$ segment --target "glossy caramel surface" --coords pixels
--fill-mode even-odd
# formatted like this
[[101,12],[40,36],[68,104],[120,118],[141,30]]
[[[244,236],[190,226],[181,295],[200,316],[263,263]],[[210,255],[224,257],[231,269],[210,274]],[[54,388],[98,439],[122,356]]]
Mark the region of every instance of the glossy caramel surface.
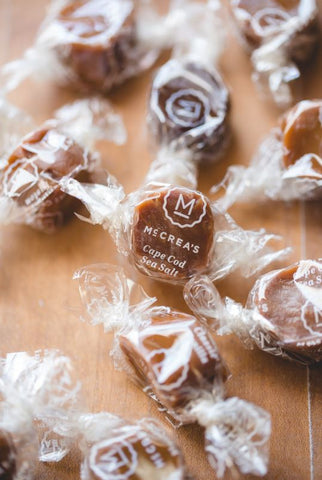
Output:
[[[284,148],[284,163],[286,167],[290,166],[304,156],[309,156],[312,161],[316,157],[322,159],[322,100],[314,100],[310,101],[302,101],[290,110],[283,118],[281,124],[283,148]],[[320,165],[320,173],[322,173],[322,169]]]
[[82,147],[57,129],[47,127],[35,131],[23,139],[21,144],[14,150],[8,158],[1,180],[1,191],[4,196],[12,199],[20,206],[30,210],[30,218],[35,217],[31,225],[41,230],[51,232],[62,225],[79,203],[60,190],[58,183],[63,176],[70,176],[84,181],[89,180],[89,172],[88,172],[90,157],[88,153],[84,151]]
[[216,384],[220,385],[227,379],[227,371],[223,363],[214,341],[208,330],[193,316],[168,309],[157,313],[152,317],[150,325],[122,334],[119,339],[121,348],[127,359],[134,368],[138,382],[143,387],[149,387],[163,405],[167,408],[174,411],[185,406],[192,400],[202,397],[204,392],[210,392],[214,389]]
[[322,361],[322,265],[320,261],[308,260],[281,270],[267,274],[260,278],[251,292],[248,303],[250,308],[254,308],[267,322],[262,326],[264,331],[266,326],[268,334],[272,330],[272,338],[286,351],[294,352],[310,358],[314,361]]
[[205,272],[211,259],[214,230],[214,221],[209,202],[201,193],[181,187],[161,188],[150,193],[135,207],[133,221],[131,244],[133,260],[138,269],[155,278],[167,281],[180,281],[185,280],[197,273]]

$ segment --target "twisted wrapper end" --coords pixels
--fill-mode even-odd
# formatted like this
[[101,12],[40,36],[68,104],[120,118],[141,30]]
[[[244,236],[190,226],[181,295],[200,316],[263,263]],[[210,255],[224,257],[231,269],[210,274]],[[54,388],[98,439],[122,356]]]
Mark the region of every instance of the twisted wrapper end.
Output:
[[208,399],[202,400],[190,406],[191,413],[197,418],[198,423],[206,429],[205,435],[206,451],[210,462],[216,472],[218,478],[222,478],[227,468],[232,469],[236,467],[243,474],[251,474],[263,476],[267,473],[269,450],[268,444],[271,432],[271,421],[269,413],[258,406],[235,397],[215,403]]

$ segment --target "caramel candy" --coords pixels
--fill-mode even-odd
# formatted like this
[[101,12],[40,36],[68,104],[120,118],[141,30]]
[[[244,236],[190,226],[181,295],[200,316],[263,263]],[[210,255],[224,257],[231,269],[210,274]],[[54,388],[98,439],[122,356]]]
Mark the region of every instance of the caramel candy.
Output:
[[211,260],[214,231],[214,221],[212,211],[208,200],[199,192],[182,187],[170,186],[145,192],[143,199],[134,207],[133,223],[131,239],[131,248],[134,262],[137,268],[146,274],[160,280],[169,281],[183,281],[198,273],[205,272]]
[[16,473],[17,468],[16,465],[16,451],[12,440],[9,434],[2,431],[0,431],[0,480],[14,480]]
[[[281,126],[283,149],[283,160],[286,167],[294,164],[303,156],[308,155],[315,166],[315,157],[322,159],[322,100],[311,100],[313,101],[304,100],[288,111],[282,119]],[[322,174],[322,168],[320,164],[318,173]]]
[[164,439],[140,425],[123,424],[123,425],[108,432],[108,438],[97,443],[92,446],[86,460],[89,474],[88,480],[167,480],[173,478],[180,480],[184,480],[184,475],[183,460],[179,450]]
[[220,383],[227,378],[227,371],[219,354],[215,343],[209,332],[195,317],[166,308],[155,310],[149,325],[120,334],[119,339],[120,347],[127,360],[134,369],[137,380],[143,388],[150,388],[159,401],[171,412],[183,408],[191,401],[201,397],[203,391],[213,392],[215,382],[217,379]]
[[174,150],[189,149],[192,153],[196,161],[212,161],[217,159],[223,151],[228,141],[229,135],[228,116],[230,108],[229,93],[218,72],[208,70],[201,64],[191,62],[183,63],[176,60],[170,60],[158,72],[153,82],[149,104],[149,119],[151,132],[159,144],[172,147]]
[[24,223],[29,223],[36,228],[50,233],[60,227],[79,205],[79,201],[61,191],[58,182],[63,176],[70,176],[82,181],[89,181],[89,175],[88,171],[90,159],[89,154],[79,145],[63,133],[53,128],[44,127],[28,135],[9,157],[2,177],[1,188],[2,195],[14,200],[19,207],[30,208],[30,218]]
[[322,361],[322,261],[306,260],[284,269],[271,272],[263,276],[257,281],[248,298],[247,307],[256,311],[265,322],[259,320],[261,332],[260,336],[261,348],[265,350],[278,346],[286,357],[304,362],[317,361]]
[[133,0],[77,0],[70,3],[59,12],[56,20],[66,39],[66,44],[62,44],[59,48],[59,55],[61,60],[73,73],[77,82],[88,88],[105,92],[123,80],[125,70],[131,67],[135,59],[136,40],[135,33],[134,6]]
[[[231,0],[230,4],[231,10],[241,34],[248,45],[251,49],[257,48],[267,41],[281,34],[291,32],[286,46],[290,58],[297,63],[301,63],[307,60],[310,56],[317,41],[318,31],[315,10],[308,4],[307,0]],[[298,27],[294,31],[294,22],[291,29],[288,23],[298,21]],[[313,13],[310,15],[311,8]]]

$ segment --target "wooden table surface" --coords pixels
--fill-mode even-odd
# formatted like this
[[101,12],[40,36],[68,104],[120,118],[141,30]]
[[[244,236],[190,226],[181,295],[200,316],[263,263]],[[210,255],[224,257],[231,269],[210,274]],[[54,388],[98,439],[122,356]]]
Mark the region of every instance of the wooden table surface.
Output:
[[[78,316],[79,299],[76,283],[72,281],[73,272],[81,266],[98,262],[117,263],[120,259],[108,234],[99,227],[93,227],[74,218],[64,229],[51,237],[22,226],[3,227],[0,232],[0,321],[1,355],[14,351],[58,348],[72,358],[90,411],[107,410],[134,420],[144,416],[157,417],[171,430],[153,403],[129,381],[125,374],[115,371],[108,353],[113,337],[103,334],[101,327],[92,327],[79,321]],[[273,426],[268,480],[322,480],[322,401],[321,366],[309,368],[301,367],[258,351],[246,351],[235,337],[217,338],[221,352],[231,369],[232,377],[227,386],[230,395],[236,395],[260,405],[271,413]],[[251,68],[248,58],[234,39],[230,39],[221,69],[232,93],[232,111],[233,143],[225,159],[219,164],[200,172],[199,190],[207,193],[212,184],[221,179],[228,165],[238,163],[248,163],[260,140],[276,122],[279,113],[272,107],[262,102],[256,94],[250,79]],[[150,71],[113,92],[110,97],[118,110],[123,114],[129,137],[126,146],[119,147],[109,144],[102,144],[100,149],[104,166],[124,184],[128,193],[139,186],[151,160],[145,124],[147,94],[153,72]],[[304,204],[270,204],[260,207],[234,207],[230,212],[244,228],[265,228],[284,236],[287,244],[295,249],[286,264],[304,258],[321,256],[322,212],[320,203]],[[32,43],[36,30],[44,15],[47,0],[0,0],[0,60],[4,62],[21,54],[26,47]],[[74,97],[68,92],[47,84],[26,83],[13,96],[14,100],[33,115],[38,124],[49,117],[55,109]],[[207,480],[215,477],[203,451],[203,431],[197,426],[189,426],[173,432],[184,452],[188,465],[197,480]],[[35,479],[79,479],[79,459],[77,455],[69,455],[60,465],[39,465]],[[321,49],[305,73],[303,98],[322,97],[322,66]],[[141,280],[150,292],[159,297],[159,305],[164,304],[185,310],[180,289]],[[243,302],[255,279],[245,281],[236,274],[218,284],[219,291]],[[225,479],[232,478],[228,472]]]

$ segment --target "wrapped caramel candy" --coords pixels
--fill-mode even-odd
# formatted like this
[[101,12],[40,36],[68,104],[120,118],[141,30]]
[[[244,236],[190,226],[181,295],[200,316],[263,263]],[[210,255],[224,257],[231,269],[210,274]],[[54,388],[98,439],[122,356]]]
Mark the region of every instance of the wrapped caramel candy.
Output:
[[[149,101],[148,126],[154,140],[163,151],[162,155],[167,156],[170,163],[174,152],[191,156],[194,162],[212,162],[218,159],[224,152],[229,140],[229,130],[228,119],[230,107],[229,92],[216,67],[219,57],[224,45],[224,28],[221,21],[218,8],[211,8],[210,4],[199,4],[189,1],[176,2],[182,7],[181,16],[185,18],[180,30],[176,34],[173,57],[159,69],[155,76],[151,89]],[[165,176],[162,181],[170,181]]]
[[57,461],[64,457],[69,450],[67,440],[64,433],[66,429],[74,420],[74,416],[77,411],[79,384],[72,379],[70,362],[67,358],[54,351],[45,351],[30,355],[24,352],[12,353],[1,359],[0,370],[0,480],[7,480],[32,479],[35,464],[38,458],[44,461]]
[[270,433],[270,417],[264,410],[237,398],[224,399],[224,383],[229,373],[207,328],[193,316],[164,307],[153,306],[156,299],[148,297],[138,285],[127,279],[121,269],[105,264],[98,264],[83,268],[74,274],[79,281],[79,291],[92,325],[103,323],[105,331],[115,330],[115,339],[113,355],[117,367],[125,369],[131,378],[147,393],[160,404],[162,410],[178,422],[186,424],[196,422],[205,427],[206,451],[218,477],[222,477],[226,469],[235,466],[243,473],[252,473],[263,476],[266,472],[268,455],[267,443]]
[[236,333],[246,345],[251,348],[255,345],[266,352],[304,364],[322,361],[322,260],[317,260],[303,260],[286,268],[269,272],[258,279],[249,294],[245,309],[229,298],[221,300],[217,291],[211,282],[205,277],[201,277],[188,283],[185,288],[185,297],[188,305],[197,315],[205,320],[211,328],[216,329],[219,334]]
[[212,204],[202,193],[182,186],[157,183],[149,183],[126,197],[123,190],[114,178],[108,176],[107,185],[92,185],[82,184],[74,179],[64,179],[59,183],[63,191],[81,200],[90,212],[90,223],[101,224],[112,236],[119,251],[129,257],[130,262],[142,273],[155,279],[173,283],[182,284],[195,275],[206,273],[213,281],[222,278],[238,268],[245,277],[250,276],[263,268],[272,261],[288,253],[288,249],[273,251],[267,246],[270,242],[278,239],[275,235],[266,234],[264,230],[257,231],[245,231],[237,225],[229,215],[223,213],[216,204]]
[[33,75],[36,79],[45,78],[86,91],[105,92],[152,65],[158,56],[158,50],[149,46],[144,38],[148,34],[145,30],[144,21],[156,21],[146,5],[141,16],[138,4],[142,3],[134,0],[52,0],[47,16],[41,27],[34,45],[26,51],[22,59],[9,63],[2,68],[2,81],[4,89],[8,91],[17,87],[26,76]]
[[322,194],[322,124],[321,120],[322,108],[322,100],[305,100],[299,103],[291,109],[280,119],[279,126],[273,129],[267,138],[262,142],[249,167],[239,166],[233,166],[229,168],[223,181],[217,186],[213,187],[212,191],[217,192],[224,188],[224,195],[218,200],[218,204],[225,210],[236,202],[256,202],[268,199],[275,200],[311,200],[320,199]]
[[[33,129],[32,133],[23,137],[17,145],[13,146],[13,140],[17,141],[10,128],[1,134],[10,139],[7,151],[2,156],[0,176],[0,222],[4,224],[13,223],[22,223],[49,233],[53,232],[65,223],[79,205],[78,201],[67,195],[60,189],[59,182],[62,178],[73,178],[90,183],[92,174],[99,162],[98,154],[92,151],[95,139],[112,139],[117,143],[124,143],[125,133],[120,117],[112,112],[111,108],[105,100],[91,99],[76,102],[63,107],[56,113],[55,118],[44,123],[41,127]],[[15,108],[4,104],[1,113],[4,117],[9,109]]]
[[187,473],[182,455],[179,449],[157,422],[151,419],[144,419],[134,422],[130,422],[108,413],[103,412],[96,414],[83,414],[79,420],[79,429],[82,435],[80,446],[84,457],[81,470],[81,480],[88,480],[147,480],[153,479],[158,480],[191,480]]
[[47,79],[65,86],[70,86],[81,91],[106,93],[119,84],[151,67],[158,57],[161,49],[172,47],[178,28],[182,24],[181,9],[171,5],[168,13],[163,16],[158,14],[150,1],[142,0],[52,0],[47,16],[40,29],[34,45],[26,51],[22,59],[8,63],[2,68],[0,78],[3,90],[7,92],[13,90],[27,77],[31,75],[36,79]]
[[229,4],[231,13],[240,36],[247,49],[252,51],[252,61],[254,69],[253,77],[261,89],[270,94],[278,105],[282,107],[288,106],[292,102],[291,83],[301,75],[300,67],[309,60],[318,40],[317,4],[315,0],[231,0]]

